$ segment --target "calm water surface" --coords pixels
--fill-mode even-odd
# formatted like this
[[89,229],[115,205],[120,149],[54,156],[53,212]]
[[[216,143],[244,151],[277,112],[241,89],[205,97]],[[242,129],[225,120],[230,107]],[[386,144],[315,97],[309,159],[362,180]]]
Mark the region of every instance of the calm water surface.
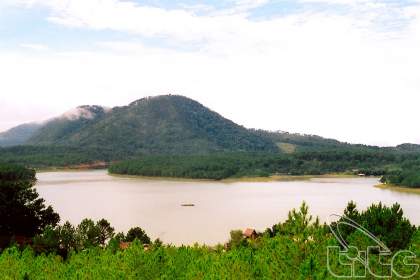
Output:
[[[209,244],[227,241],[231,229],[242,229],[250,227],[262,230],[286,218],[289,210],[299,207],[303,200],[309,204],[311,213],[320,217],[322,221],[327,221],[330,214],[341,214],[348,201],[353,200],[357,202],[359,209],[367,207],[372,203],[381,201],[388,205],[396,202],[400,203],[407,217],[415,224],[420,225],[420,195],[380,189],[373,187],[379,181],[374,178],[333,178],[329,179],[319,178],[306,181],[280,182],[237,182],[233,183],[198,181],[186,181],[128,178],[110,176],[103,170],[96,171],[56,172],[37,173],[37,191],[60,215],[63,222],[67,220],[76,225],[85,217],[95,219],[106,218],[117,230],[126,232],[130,227],[141,226],[153,239],[159,238],[166,243],[181,244],[191,244],[195,242]],[[195,207],[181,207],[186,203],[193,203]]]

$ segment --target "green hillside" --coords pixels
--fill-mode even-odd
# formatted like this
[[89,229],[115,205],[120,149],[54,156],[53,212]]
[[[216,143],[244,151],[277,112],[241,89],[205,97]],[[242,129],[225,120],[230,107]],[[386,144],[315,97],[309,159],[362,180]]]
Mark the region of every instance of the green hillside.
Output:
[[[81,106],[49,121],[27,133],[25,137],[15,143],[13,138],[4,139],[13,147],[0,147],[0,162],[17,163],[35,167],[58,166],[65,166],[102,161],[107,162],[132,158],[142,155],[153,154],[166,155],[203,154],[233,152],[277,153],[279,149],[272,140],[242,126],[238,125],[199,103],[186,97],[174,95],[164,95],[140,99],[126,106],[107,109],[100,106]],[[3,134],[11,135],[18,127]]]
[[333,150],[340,149],[350,149],[355,148],[359,150],[362,147],[369,147],[373,149],[379,148],[378,147],[359,145],[354,145],[338,141],[338,140],[326,138],[315,135],[291,133],[280,131],[275,132],[262,130],[255,131],[260,135],[270,139],[277,144],[277,145],[283,152],[288,153],[300,152],[315,151]]
[[103,107],[94,105],[94,106],[86,106],[80,106],[75,109],[49,121],[35,132],[24,144],[31,145],[67,145],[70,137],[76,135],[83,129],[90,126],[102,118],[105,117],[106,111]]
[[0,133],[0,147],[4,147],[20,145],[26,143],[30,137],[34,135],[42,126],[42,124],[34,123],[26,123],[28,124],[23,124],[15,127],[7,131]]
[[277,152],[277,148],[270,140],[258,135],[253,132],[226,119],[197,102],[182,96],[170,95],[164,95],[155,97],[143,98],[123,107],[116,107],[107,113],[97,113],[93,119],[82,118],[73,121],[58,119],[50,123],[38,131],[37,135],[31,138],[27,143],[33,145],[59,145],[96,148],[98,147],[111,149],[128,151],[136,153],[157,154],[198,154],[214,152],[237,151]]

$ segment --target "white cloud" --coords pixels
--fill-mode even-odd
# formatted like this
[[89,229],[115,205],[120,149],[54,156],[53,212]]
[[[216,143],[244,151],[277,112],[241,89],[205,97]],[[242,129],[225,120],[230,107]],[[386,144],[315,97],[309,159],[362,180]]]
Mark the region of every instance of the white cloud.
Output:
[[49,47],[47,45],[39,44],[27,43],[24,43],[20,44],[20,47],[36,51],[45,51],[49,50]]
[[379,1],[365,0],[299,0],[299,2],[308,3],[318,3],[337,4],[342,4],[351,5],[363,3],[370,3],[377,2]]
[[220,16],[217,21],[213,21],[213,18],[208,16],[198,17],[194,13],[179,9],[177,10],[165,10],[160,8],[141,6],[133,2],[112,0],[69,0],[65,1],[57,0],[22,0],[26,7],[31,7],[35,5],[45,6],[52,10],[49,20],[55,23],[71,27],[82,27],[97,30],[107,29],[145,35],[146,36],[167,36],[181,40],[201,40],[212,34],[216,30],[227,24],[231,18],[228,18]]
[[[419,7],[404,8],[400,13],[411,20],[401,30],[381,31],[371,28],[372,17],[369,13],[361,15],[305,12],[256,22],[248,19],[242,12],[199,17],[192,12],[143,7],[130,2],[110,1],[48,1],[33,0],[32,4],[48,5],[53,10],[50,19],[57,23],[91,29],[109,29],[152,37],[161,36],[178,44],[190,46],[189,42],[197,41],[199,47],[189,52],[172,49],[151,47],[138,40],[98,42],[96,51],[58,53],[52,50],[40,53],[12,52],[0,52],[0,75],[3,79],[0,90],[10,97],[0,97],[1,105],[15,108],[30,105],[44,114],[26,111],[27,119],[54,116],[80,104],[123,105],[143,96],[165,93],[179,93],[194,98],[231,119],[249,127],[312,133],[354,142],[381,144],[397,144],[401,142],[420,142],[420,135],[413,127],[417,127],[420,84],[420,40]],[[0,112],[0,120],[10,119],[10,112]]]
[[269,0],[230,0],[230,2],[233,2],[234,6],[233,8],[228,9],[222,12],[226,14],[232,13],[230,14],[245,13],[246,13],[253,9],[263,6],[270,2]]

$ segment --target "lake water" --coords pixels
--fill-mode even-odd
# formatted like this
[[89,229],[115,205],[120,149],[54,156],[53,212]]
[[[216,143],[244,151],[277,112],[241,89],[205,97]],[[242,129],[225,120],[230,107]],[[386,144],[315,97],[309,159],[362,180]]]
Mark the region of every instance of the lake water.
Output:
[[[374,202],[381,201],[388,205],[396,202],[400,203],[406,215],[412,223],[420,225],[420,195],[380,189],[373,186],[379,182],[377,178],[315,178],[308,181],[268,182],[236,182],[232,183],[222,182],[128,178],[111,176],[105,170],[37,173],[38,181],[36,187],[40,195],[60,214],[62,221],[68,220],[73,224],[78,224],[85,216],[97,220],[105,217],[117,230],[126,232],[130,227],[141,226],[152,239],[159,238],[166,243],[181,244],[191,244],[195,242],[209,244],[228,241],[230,230],[250,227],[262,230],[286,219],[289,210],[299,207],[304,200],[309,204],[311,214],[318,216],[325,222],[331,214],[341,214],[350,199],[356,201],[359,209],[365,208]],[[182,204],[194,204],[194,207],[183,207]]]

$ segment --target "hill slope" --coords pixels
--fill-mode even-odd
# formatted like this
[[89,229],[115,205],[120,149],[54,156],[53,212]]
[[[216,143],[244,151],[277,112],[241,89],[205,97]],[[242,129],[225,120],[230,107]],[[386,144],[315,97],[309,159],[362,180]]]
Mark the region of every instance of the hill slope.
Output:
[[68,139],[83,129],[91,125],[102,118],[106,116],[107,109],[103,107],[95,105],[90,106],[84,105],[69,111],[58,117],[48,121],[34,133],[31,136],[24,144],[35,145],[65,145],[68,143]]
[[333,139],[326,138],[315,135],[291,133],[280,131],[273,132],[271,131],[257,130],[256,132],[260,135],[270,139],[279,147],[281,151],[285,153],[304,152],[340,150],[364,149],[376,151],[381,148],[376,146],[372,146],[357,144],[351,144],[343,142]]
[[182,96],[172,95],[163,95],[154,97],[143,98],[123,107],[116,107],[108,111],[98,106],[86,106],[78,107],[78,113],[73,117],[64,116],[51,120],[36,132],[25,144],[36,146],[44,145],[53,145],[92,148],[102,148],[119,152],[125,152],[155,154],[202,154],[216,152],[277,152],[278,148],[271,140],[232,122],[195,101]]
[[34,123],[28,123],[26,124],[22,124],[4,132],[0,133],[0,147],[4,147],[20,145],[26,143],[30,137],[31,137],[43,126],[42,124]]

